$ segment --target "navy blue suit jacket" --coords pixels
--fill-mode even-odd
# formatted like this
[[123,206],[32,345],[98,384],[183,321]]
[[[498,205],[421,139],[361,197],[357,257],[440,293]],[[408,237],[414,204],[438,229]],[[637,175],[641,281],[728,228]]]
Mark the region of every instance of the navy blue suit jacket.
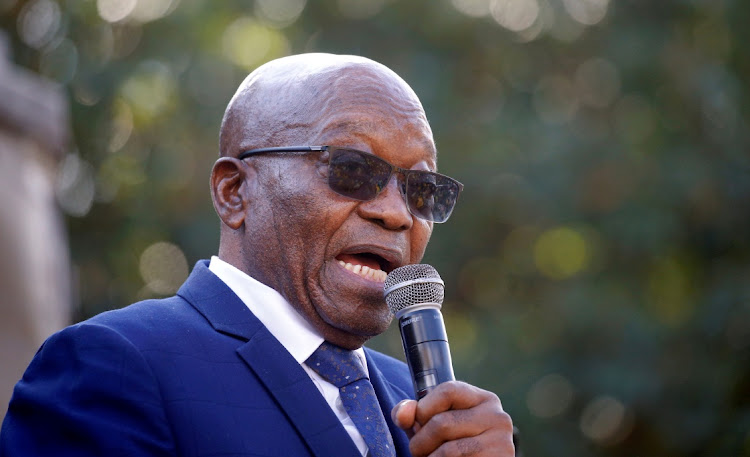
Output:
[[[137,303],[120,310],[107,312],[65,329],[49,338],[42,346],[15,389],[0,435],[0,457],[72,456],[359,456],[358,450],[305,371],[238,298],[202,261],[174,297]],[[408,456],[408,438],[391,422],[390,411],[399,400],[413,397],[413,389],[405,363],[365,348],[371,380],[400,456]]]

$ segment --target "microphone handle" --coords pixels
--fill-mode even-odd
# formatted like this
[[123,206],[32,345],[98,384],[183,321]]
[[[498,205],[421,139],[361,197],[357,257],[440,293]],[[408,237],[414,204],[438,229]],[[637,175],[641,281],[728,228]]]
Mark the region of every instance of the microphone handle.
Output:
[[442,315],[437,304],[413,305],[404,310],[403,314],[399,315],[399,323],[405,355],[413,381],[416,394],[419,400],[436,386],[443,382],[455,380],[447,337]]
[[[397,314],[406,359],[412,378],[417,399],[421,399],[439,384],[443,382],[455,380],[445,328],[439,304],[427,303],[429,304],[414,305],[404,309]],[[520,435],[518,430],[514,425],[513,430],[513,440],[516,457],[523,457],[520,447]]]

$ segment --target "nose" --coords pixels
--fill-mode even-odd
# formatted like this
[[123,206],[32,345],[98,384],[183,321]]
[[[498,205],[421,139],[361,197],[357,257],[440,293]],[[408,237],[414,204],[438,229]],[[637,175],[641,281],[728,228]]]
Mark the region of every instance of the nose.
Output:
[[390,230],[409,230],[413,224],[412,216],[408,209],[400,188],[400,184],[397,173],[394,173],[386,186],[377,197],[369,201],[361,202],[358,207],[358,212],[361,217],[372,221]]

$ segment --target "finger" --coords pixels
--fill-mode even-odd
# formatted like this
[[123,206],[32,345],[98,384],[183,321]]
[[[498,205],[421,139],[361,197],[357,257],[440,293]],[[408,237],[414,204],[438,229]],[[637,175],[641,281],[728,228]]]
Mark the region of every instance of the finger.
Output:
[[403,400],[394,407],[391,412],[391,417],[396,426],[409,432],[415,424],[417,402],[414,400]]
[[444,411],[468,409],[485,402],[495,402],[501,412],[503,407],[495,394],[465,383],[458,381],[450,381],[438,385],[435,389],[419,400],[416,415],[416,421],[423,425],[427,424],[433,416]]
[[[467,446],[474,441],[464,441],[468,438],[481,437],[485,445],[490,445],[485,441],[489,437],[495,437],[500,441],[504,440],[512,442],[512,421],[509,415],[492,402],[485,402],[470,409],[460,410],[450,410],[436,414],[410,439],[410,448],[414,455],[428,455],[445,444],[452,441],[461,441],[462,446]],[[497,442],[492,446],[497,448]]]
[[[443,444],[430,454],[423,454],[432,457],[464,456],[481,457],[485,456],[490,457],[515,457],[515,448],[511,438],[506,434],[502,434],[488,431],[476,437],[466,438],[450,441]],[[419,454],[412,454],[416,456]]]

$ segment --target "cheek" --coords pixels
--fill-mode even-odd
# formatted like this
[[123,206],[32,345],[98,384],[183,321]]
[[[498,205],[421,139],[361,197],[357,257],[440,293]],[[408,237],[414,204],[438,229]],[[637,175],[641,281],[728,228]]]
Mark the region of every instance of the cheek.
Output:
[[280,248],[299,266],[304,264],[305,274],[311,274],[315,268],[319,268],[323,257],[327,254],[327,250],[332,239],[354,207],[354,203],[337,201],[336,196],[331,194],[326,183],[317,176],[312,176],[304,182],[291,183],[285,190],[283,197],[274,199],[271,209],[274,221],[269,229],[276,231],[281,239]]
[[316,220],[321,218],[320,212],[325,209],[327,203],[326,198],[327,186],[313,169],[299,170],[307,173],[296,172],[292,169],[287,169],[278,175],[278,179],[271,183],[266,190],[268,196],[272,196],[269,202],[275,218],[289,229],[305,234],[317,234],[316,226],[320,223]]
[[258,210],[248,214],[247,223],[256,228],[255,233],[251,234],[260,248],[265,247],[278,262],[284,263],[286,268],[299,268],[304,258],[320,247],[321,240],[329,231],[327,225],[327,204],[325,191],[327,187],[312,169],[296,170],[285,168],[269,172],[270,178],[265,180],[258,194],[265,196],[256,200]]

